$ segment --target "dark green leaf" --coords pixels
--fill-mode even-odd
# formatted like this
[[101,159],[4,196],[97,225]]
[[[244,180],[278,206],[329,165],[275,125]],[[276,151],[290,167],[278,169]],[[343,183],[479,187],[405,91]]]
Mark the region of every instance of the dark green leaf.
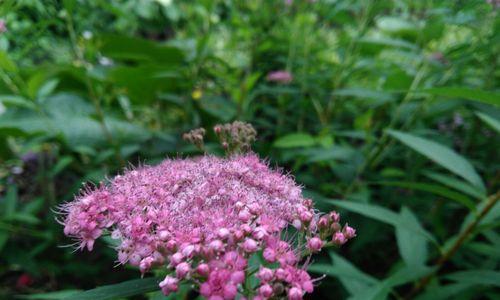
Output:
[[451,149],[438,143],[423,138],[399,131],[389,130],[388,133],[406,145],[457,175],[462,177],[483,191],[485,190],[484,184],[472,165],[464,158]]
[[69,295],[62,299],[73,300],[95,300],[97,299],[102,300],[113,299],[138,295],[157,290],[159,289],[158,285],[161,279],[152,277],[151,278],[139,279],[127,281],[117,284],[104,286],[82,292],[77,293]]

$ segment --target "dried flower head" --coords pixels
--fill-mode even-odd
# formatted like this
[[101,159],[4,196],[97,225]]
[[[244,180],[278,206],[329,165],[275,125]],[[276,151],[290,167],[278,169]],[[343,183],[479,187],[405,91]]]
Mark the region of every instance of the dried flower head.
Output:
[[183,139],[188,142],[193,144],[194,145],[199,149],[203,151],[204,149],[204,137],[206,132],[204,128],[197,128],[183,134]]
[[[306,271],[306,266],[301,264],[303,258],[327,245],[342,244],[355,235],[355,231],[350,227],[332,226],[340,222],[338,214],[320,215],[313,207],[312,201],[303,197],[300,188],[291,177],[271,169],[253,153],[222,158],[207,156],[189,159],[168,159],[156,166],[144,166],[117,176],[107,184],[78,196],[74,201],[63,205],[65,234],[77,239],[79,248],[92,250],[95,240],[106,233],[110,233],[112,238],[119,240],[118,262],[138,267],[143,274],[155,267],[165,267],[173,272],[158,285],[165,295],[175,292],[182,281],[189,281],[195,284],[203,297],[217,299],[235,299],[238,295],[258,299],[278,298],[301,299],[304,294],[313,292],[314,281]],[[265,263],[257,267],[249,265],[249,258],[261,252]],[[252,275],[260,279],[260,285],[248,291],[244,283]],[[300,234],[292,234],[292,223]]]
[[227,152],[231,154],[240,153],[244,153],[250,151],[251,145],[256,139],[257,132],[256,131],[251,124],[239,121],[236,121],[232,123],[223,124],[219,124],[214,127],[214,131],[221,143],[223,147]]

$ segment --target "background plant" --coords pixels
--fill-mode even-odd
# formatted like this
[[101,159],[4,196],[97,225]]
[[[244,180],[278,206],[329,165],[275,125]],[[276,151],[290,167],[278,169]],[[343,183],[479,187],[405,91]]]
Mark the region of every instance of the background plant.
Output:
[[[5,25],[0,34],[0,175],[1,179],[0,258],[1,296],[6,297],[61,291],[48,297],[61,298],[76,289],[87,289],[137,278],[135,270],[108,271],[116,257],[110,247],[99,247],[92,253],[71,254],[71,249],[57,247],[68,243],[55,221],[51,207],[71,199],[85,181],[97,182],[131,164],[160,162],[165,156],[201,154],[197,149],[182,140],[182,132],[238,119],[253,123],[259,133],[255,151],[294,174],[321,210],[341,209],[359,233],[357,239],[343,249],[318,256],[309,270],[329,275],[315,291],[315,297],[374,299],[417,297],[421,299],[498,297],[500,245],[498,191],[500,177],[498,156],[500,124],[498,56],[500,43],[498,10],[486,1],[333,1],[75,1],[3,1],[0,5],[0,16]],[[142,282],[101,290],[101,293],[149,291],[147,283]],[[287,71],[293,80],[280,82],[266,80],[269,72]],[[220,149],[209,143],[204,146],[207,152],[222,154]],[[184,288],[187,297],[197,297]],[[154,293],[145,297],[160,297]]]

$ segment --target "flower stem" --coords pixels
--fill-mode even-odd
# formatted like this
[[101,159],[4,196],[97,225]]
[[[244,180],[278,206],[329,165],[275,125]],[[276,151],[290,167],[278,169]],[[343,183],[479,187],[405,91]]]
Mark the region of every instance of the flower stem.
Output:
[[436,271],[430,274],[423,278],[419,281],[405,298],[406,299],[411,299],[421,291],[425,288],[437,271],[459,250],[462,245],[480,222],[494,206],[500,199],[500,191],[488,197],[486,204],[482,210],[477,214],[475,219],[464,229],[450,248],[442,254],[435,264]]

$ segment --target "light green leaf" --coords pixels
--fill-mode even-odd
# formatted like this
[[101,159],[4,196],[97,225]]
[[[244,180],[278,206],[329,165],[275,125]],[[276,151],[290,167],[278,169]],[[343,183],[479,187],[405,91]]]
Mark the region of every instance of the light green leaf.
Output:
[[380,184],[390,186],[395,186],[409,189],[418,190],[429,192],[455,201],[465,206],[474,212],[476,209],[476,205],[471,199],[466,196],[462,194],[438,185],[431,184],[427,183],[411,182],[395,181],[389,181],[385,182],[377,182]]
[[436,181],[444,185],[448,186],[482,201],[487,195],[468,183],[448,175],[443,174],[434,172],[424,172],[423,174],[427,177]]
[[7,53],[4,51],[0,50],[0,69],[2,69],[8,72],[17,72],[18,69],[17,68],[16,64],[9,58]]
[[[419,235],[412,234],[412,232],[403,227],[396,227],[396,234],[397,242],[400,254],[408,267],[420,267],[424,266],[427,260],[428,253],[427,244],[427,240]],[[408,222],[413,223],[415,227],[421,227],[421,226],[416,216],[407,208],[403,207],[400,214],[401,218],[405,218]]]
[[462,98],[475,101],[493,105],[500,106],[500,94],[498,93],[474,89],[458,87],[441,87],[439,88],[433,88],[425,90],[425,92],[435,95],[439,96],[457,98]]
[[161,279],[152,277],[149,278],[132,280],[123,282],[118,284],[104,286],[74,294],[72,294],[62,299],[73,300],[93,300],[97,299],[102,300],[112,299],[124,297],[128,297],[138,295],[157,290],[159,289],[158,284]]
[[496,131],[499,133],[500,133],[500,121],[499,121],[492,117],[486,114],[479,112],[474,113],[484,122],[494,129]]
[[500,272],[491,270],[472,270],[468,271],[461,271],[446,275],[445,278],[461,283],[479,285],[490,285],[500,287]]
[[475,186],[481,189],[481,191],[485,191],[484,183],[471,164],[463,157],[447,147],[433,141],[399,131],[392,130],[388,130],[388,133],[406,145],[445,168],[470,182]]
[[352,201],[336,200],[331,199],[328,201],[334,205],[379,221],[393,226],[397,228],[399,227],[403,227],[414,234],[418,234],[426,238],[436,244],[438,243],[433,236],[428,232],[420,227],[402,217],[398,214],[390,210],[376,205],[353,202]]
[[310,147],[315,145],[315,140],[311,135],[303,133],[292,133],[294,134],[289,134],[278,139],[274,142],[273,146],[279,148],[284,148],[305,147]]

